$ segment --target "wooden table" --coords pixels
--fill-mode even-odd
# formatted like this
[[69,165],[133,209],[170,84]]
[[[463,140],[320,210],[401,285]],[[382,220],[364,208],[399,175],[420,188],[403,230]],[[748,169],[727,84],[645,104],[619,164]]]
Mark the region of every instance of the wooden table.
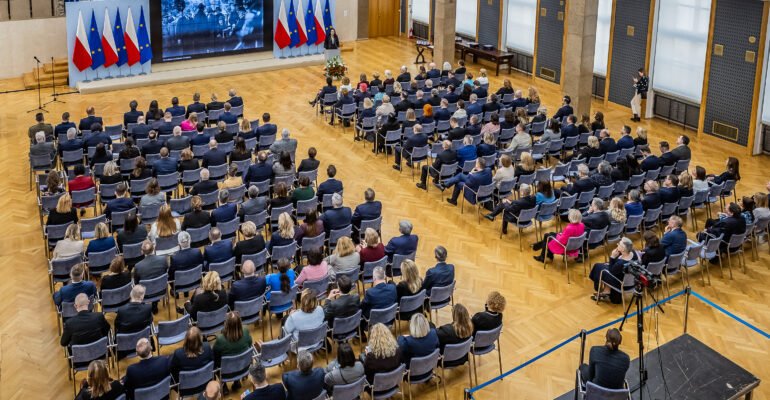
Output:
[[473,57],[473,62],[477,63],[479,58],[486,59],[496,64],[496,71],[495,75],[498,76],[501,64],[507,64],[508,68],[508,73],[510,74],[512,70],[512,60],[514,56],[514,53],[500,51],[495,49],[491,50],[484,50],[479,44],[479,47],[471,47],[470,42],[463,41],[459,42],[455,42],[455,50],[460,52],[460,59],[465,60],[465,56],[470,53]]

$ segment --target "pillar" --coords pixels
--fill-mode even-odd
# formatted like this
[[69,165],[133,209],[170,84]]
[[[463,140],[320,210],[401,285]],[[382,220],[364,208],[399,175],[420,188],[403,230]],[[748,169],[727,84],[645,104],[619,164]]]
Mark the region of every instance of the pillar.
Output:
[[433,25],[434,39],[434,62],[440,65],[445,61],[451,61],[454,65],[455,41],[456,9],[456,0],[435,0],[435,16]]
[[564,45],[562,88],[563,94],[571,97],[575,114],[579,116],[584,113],[590,114],[592,95],[592,85],[598,9],[598,0],[569,0],[566,12],[566,39]]

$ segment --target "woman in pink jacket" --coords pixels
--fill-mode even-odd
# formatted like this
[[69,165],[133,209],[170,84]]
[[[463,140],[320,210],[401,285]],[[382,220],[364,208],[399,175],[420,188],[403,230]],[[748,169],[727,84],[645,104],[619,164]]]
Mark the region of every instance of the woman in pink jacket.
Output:
[[[568,214],[569,224],[564,228],[562,232],[557,234],[552,232],[546,233],[543,239],[533,245],[533,249],[542,253],[538,256],[534,256],[534,259],[540,262],[544,261],[546,255],[552,260],[554,255],[560,255],[564,254],[565,248],[569,239],[573,237],[577,237],[583,234],[585,230],[585,226],[582,222],[582,214],[576,209],[571,209]],[[577,257],[579,253],[579,249],[568,252],[567,256],[572,257]],[[548,237],[555,237],[554,241],[548,242]]]
[[324,260],[320,249],[310,249],[307,253],[308,266],[302,267],[295,281],[301,288],[305,281],[317,281],[328,277],[328,271],[329,269],[327,264]]
[[196,128],[198,120],[197,114],[191,112],[187,119],[181,122],[180,126],[182,130],[187,132],[196,130]]

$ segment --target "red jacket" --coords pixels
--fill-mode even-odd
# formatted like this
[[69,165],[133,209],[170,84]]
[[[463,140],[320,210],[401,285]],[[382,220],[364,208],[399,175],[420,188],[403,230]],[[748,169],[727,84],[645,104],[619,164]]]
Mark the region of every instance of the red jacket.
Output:
[[[69,192],[82,190],[91,188],[95,186],[93,179],[89,176],[81,175],[76,177],[68,182],[68,186]],[[73,204],[74,207],[78,207],[87,206],[93,202],[83,204]]]
[[[566,246],[569,239],[573,237],[578,237],[584,233],[585,227],[583,223],[570,223],[565,227],[561,233],[558,233],[555,239],[564,246]],[[548,248],[553,254],[560,255],[564,254],[564,247],[560,246],[552,241],[548,242]],[[580,253],[577,249],[568,253],[568,257],[575,257]]]

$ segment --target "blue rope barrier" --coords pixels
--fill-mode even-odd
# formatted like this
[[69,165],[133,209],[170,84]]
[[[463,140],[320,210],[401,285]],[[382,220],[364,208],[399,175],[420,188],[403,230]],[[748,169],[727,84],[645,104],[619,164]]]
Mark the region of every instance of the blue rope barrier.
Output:
[[763,336],[767,339],[770,339],[770,335],[766,332],[751,324],[743,319],[720,306],[695,291],[690,291],[694,296],[708,305],[715,308],[730,317],[747,327],[753,330]]
[[[489,385],[502,379],[520,370],[566,345],[580,337],[580,334],[578,333],[542,353],[512,369],[502,374],[475,387],[466,390],[470,399],[474,399],[473,393],[484,388]],[[686,292],[682,290],[674,294],[655,303],[649,305],[643,309],[643,312],[647,311],[652,308],[670,301],[675,298],[682,295]],[[587,331],[587,335],[606,328],[623,320],[623,316],[614,320]],[[637,312],[636,311],[628,314],[628,318],[636,316]]]

